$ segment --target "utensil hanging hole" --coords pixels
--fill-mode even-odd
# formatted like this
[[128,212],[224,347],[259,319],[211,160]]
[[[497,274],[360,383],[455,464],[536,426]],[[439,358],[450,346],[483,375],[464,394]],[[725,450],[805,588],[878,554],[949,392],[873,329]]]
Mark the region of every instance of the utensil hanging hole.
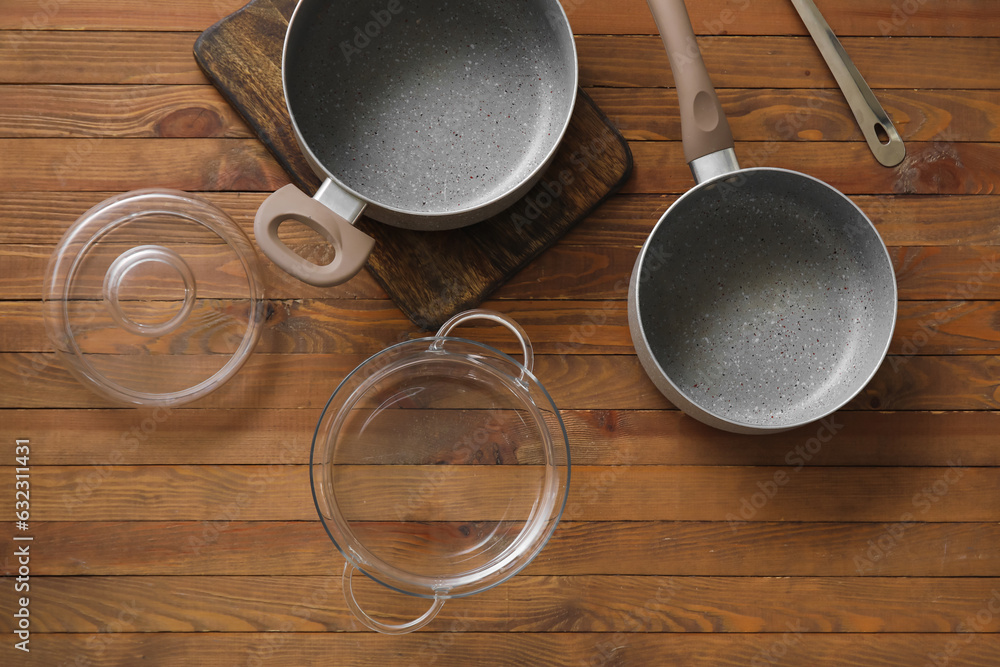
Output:
[[875,133],[879,141],[882,145],[888,145],[890,142],[890,137],[884,126],[877,122],[874,126]]
[[324,266],[332,262],[336,255],[336,250],[325,237],[310,226],[295,218],[288,218],[279,223],[277,234],[280,240],[291,250],[308,261],[319,266]]

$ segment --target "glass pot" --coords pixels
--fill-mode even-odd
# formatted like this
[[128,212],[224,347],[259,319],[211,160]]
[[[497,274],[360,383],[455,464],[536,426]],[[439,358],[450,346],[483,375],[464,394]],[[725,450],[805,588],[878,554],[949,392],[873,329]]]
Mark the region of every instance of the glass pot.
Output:
[[[500,584],[524,568],[539,553],[555,529],[566,502],[570,472],[570,458],[565,426],[550,396],[533,374],[532,348],[522,328],[501,313],[476,309],[452,317],[434,336],[398,343],[369,358],[344,379],[327,403],[317,427],[311,453],[311,485],[321,522],[346,561],[343,576],[344,597],[350,609],[365,626],[387,634],[402,634],[423,627],[435,617],[447,599],[474,594]],[[415,620],[395,625],[373,617],[360,608],[353,592],[352,577],[357,570],[392,590],[433,601],[428,611]],[[490,346],[448,335],[458,325],[476,319],[496,322],[511,330],[523,348],[523,364]]]

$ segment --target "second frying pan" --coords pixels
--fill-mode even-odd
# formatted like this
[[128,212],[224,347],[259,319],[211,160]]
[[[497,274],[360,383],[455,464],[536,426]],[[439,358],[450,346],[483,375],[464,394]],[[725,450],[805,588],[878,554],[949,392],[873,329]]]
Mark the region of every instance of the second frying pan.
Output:
[[706,71],[682,0],[648,0],[668,53],[680,101],[684,152],[698,185],[676,200],[656,225],[640,252],[631,278],[628,302],[630,331],[640,362],[655,384],[679,409],[708,424],[732,432],[762,433],[786,430],[823,418],[844,405],[866,385],[884,359],[895,324],[897,295],[893,268],[884,244],[867,216],[844,194],[811,176],[778,168],[739,169],[731,132]]

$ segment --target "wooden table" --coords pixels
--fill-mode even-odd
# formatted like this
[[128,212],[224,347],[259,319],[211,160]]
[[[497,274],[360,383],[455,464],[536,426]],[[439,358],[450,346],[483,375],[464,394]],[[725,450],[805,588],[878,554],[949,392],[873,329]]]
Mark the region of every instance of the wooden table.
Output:
[[[572,438],[573,481],[567,513],[549,545],[524,572],[498,588],[446,604],[440,617],[423,631],[399,638],[369,633],[352,618],[341,596],[340,559],[317,520],[309,492],[307,463],[313,427],[324,401],[342,376],[366,356],[415,331],[369,276],[318,293],[268,269],[264,280],[281,287],[260,346],[247,367],[223,389],[193,405],[167,413],[117,408],[78,385],[51,353],[41,325],[41,275],[61,232],[88,207],[113,193],[156,185],[202,192],[249,228],[256,206],[287,177],[203,77],[190,52],[198,32],[239,7],[239,0],[0,0],[0,408],[3,503],[14,504],[15,439],[30,439],[30,530],[15,532],[11,506],[3,523],[0,663],[7,665],[859,665],[1000,665],[1000,88],[1000,4],[989,0],[820,0],[818,4],[908,142],[905,162],[890,170],[877,165],[790,3],[783,0],[707,0],[688,3],[706,60],[733,128],[742,163],[792,168],[815,175],[851,195],[878,225],[896,265],[901,303],[891,355],[867,390],[825,424],[770,437],[733,436],[704,427],[674,410],[645,377],[632,351],[621,286],[651,225],[692,181],[682,158],[673,81],[645,5],[639,0],[564,0],[577,36],[582,84],[630,140],[636,167],[625,189],[496,293],[488,305],[521,321],[536,345],[538,373],[561,408]],[[417,615],[425,603],[369,587],[369,604]],[[21,596],[30,599],[30,654],[13,648]],[[19,547],[30,544],[30,592],[15,593]],[[481,329],[484,340],[514,351],[502,332]]]

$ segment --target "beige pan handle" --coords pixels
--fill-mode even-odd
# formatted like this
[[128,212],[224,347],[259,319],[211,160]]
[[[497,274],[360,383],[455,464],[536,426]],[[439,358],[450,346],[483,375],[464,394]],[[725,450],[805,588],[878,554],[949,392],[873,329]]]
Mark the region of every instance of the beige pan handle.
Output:
[[679,99],[683,145],[686,160],[689,164],[701,157],[735,147],[733,137],[699,50],[685,5],[682,0],[647,0],[668,55]]
[[[349,220],[304,193],[293,185],[286,185],[273,193],[261,205],[255,217],[254,232],[258,244],[267,257],[283,270],[302,281],[312,285],[324,287],[337,285],[347,281],[360,271],[374,246],[374,239],[354,227]],[[294,219],[306,225],[326,240],[337,251],[333,261],[323,266],[316,265],[291,250],[278,236],[278,228],[282,222],[289,219]]]

